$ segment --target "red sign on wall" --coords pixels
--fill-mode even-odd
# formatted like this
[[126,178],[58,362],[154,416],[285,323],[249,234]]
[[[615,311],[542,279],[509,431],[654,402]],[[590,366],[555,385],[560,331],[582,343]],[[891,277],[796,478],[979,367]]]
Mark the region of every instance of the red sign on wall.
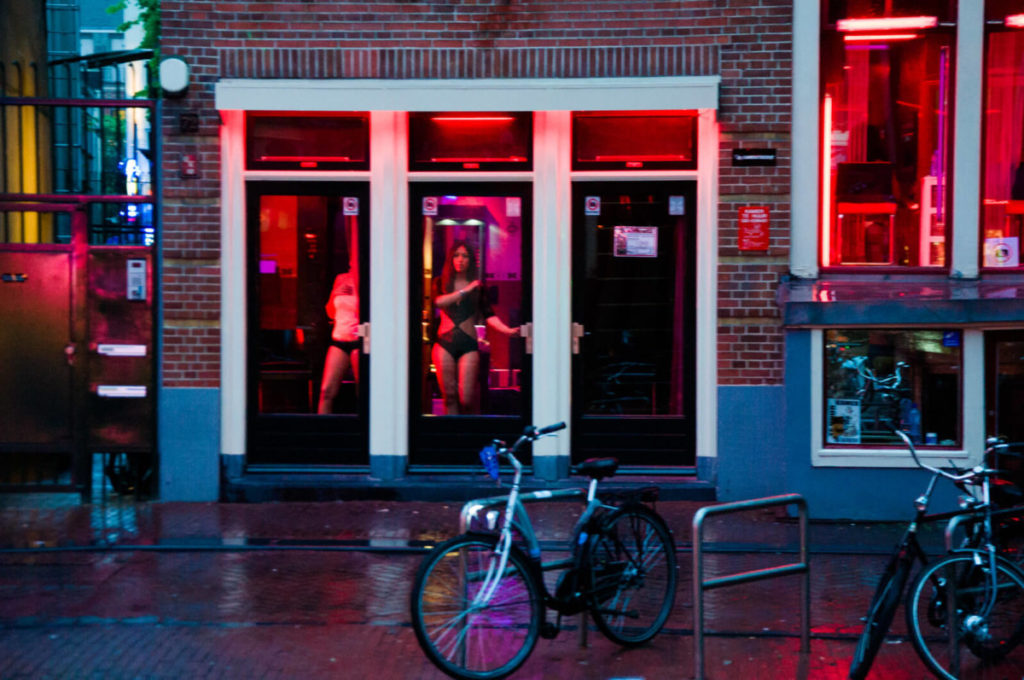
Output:
[[738,248],[742,251],[768,250],[770,241],[769,210],[768,206],[758,206],[756,207],[742,207],[738,209],[739,214],[738,225]]

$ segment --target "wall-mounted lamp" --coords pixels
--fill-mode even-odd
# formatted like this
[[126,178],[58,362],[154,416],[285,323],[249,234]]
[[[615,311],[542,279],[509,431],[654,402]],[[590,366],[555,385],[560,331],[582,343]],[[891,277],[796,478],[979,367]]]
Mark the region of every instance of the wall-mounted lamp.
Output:
[[168,97],[177,97],[184,96],[188,87],[190,72],[189,67],[183,58],[172,56],[161,59],[159,67],[159,78],[161,88]]

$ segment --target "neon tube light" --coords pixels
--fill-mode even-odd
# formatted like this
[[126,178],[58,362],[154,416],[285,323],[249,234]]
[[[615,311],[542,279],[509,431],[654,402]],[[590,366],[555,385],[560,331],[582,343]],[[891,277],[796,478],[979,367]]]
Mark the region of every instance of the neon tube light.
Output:
[[822,163],[821,178],[821,211],[821,243],[822,249],[821,258],[824,266],[830,265],[831,229],[830,219],[831,209],[831,193],[830,189],[831,171],[832,98],[826,94],[823,103]]
[[842,32],[878,31],[895,30],[920,29],[935,28],[938,23],[937,16],[917,16],[915,17],[894,17],[842,19],[837,22],[837,29]]
[[1024,14],[1017,14],[1013,15],[1009,15],[1005,17],[1004,23],[1006,27],[1015,28],[1024,28]]
[[913,33],[900,33],[886,34],[855,34],[843,36],[844,42],[866,42],[895,41],[910,40],[919,37],[919,34]]
[[435,116],[430,119],[439,122],[463,122],[486,121],[490,122],[507,121],[515,120],[514,116]]

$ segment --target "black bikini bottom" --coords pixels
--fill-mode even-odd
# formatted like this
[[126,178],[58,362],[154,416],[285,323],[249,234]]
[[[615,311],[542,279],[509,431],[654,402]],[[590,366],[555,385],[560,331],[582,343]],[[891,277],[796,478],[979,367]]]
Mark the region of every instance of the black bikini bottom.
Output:
[[448,331],[439,335],[436,342],[449,353],[454,359],[458,360],[462,355],[479,349],[478,342],[476,338],[469,335],[458,327],[454,327]]
[[335,347],[347,353],[361,348],[361,340],[345,341],[340,341],[331,339],[330,345]]

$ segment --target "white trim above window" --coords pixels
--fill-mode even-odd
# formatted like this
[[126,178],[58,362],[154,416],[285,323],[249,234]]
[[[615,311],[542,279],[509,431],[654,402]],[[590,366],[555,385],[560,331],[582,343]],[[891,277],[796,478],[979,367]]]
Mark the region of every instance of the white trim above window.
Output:
[[689,110],[718,108],[720,76],[684,76],[678,77],[584,79],[466,79],[462,80],[274,79],[227,79],[219,81],[215,87],[216,108],[220,110],[279,111],[329,111],[350,110],[373,111],[436,111],[456,108],[461,111],[616,110]]

